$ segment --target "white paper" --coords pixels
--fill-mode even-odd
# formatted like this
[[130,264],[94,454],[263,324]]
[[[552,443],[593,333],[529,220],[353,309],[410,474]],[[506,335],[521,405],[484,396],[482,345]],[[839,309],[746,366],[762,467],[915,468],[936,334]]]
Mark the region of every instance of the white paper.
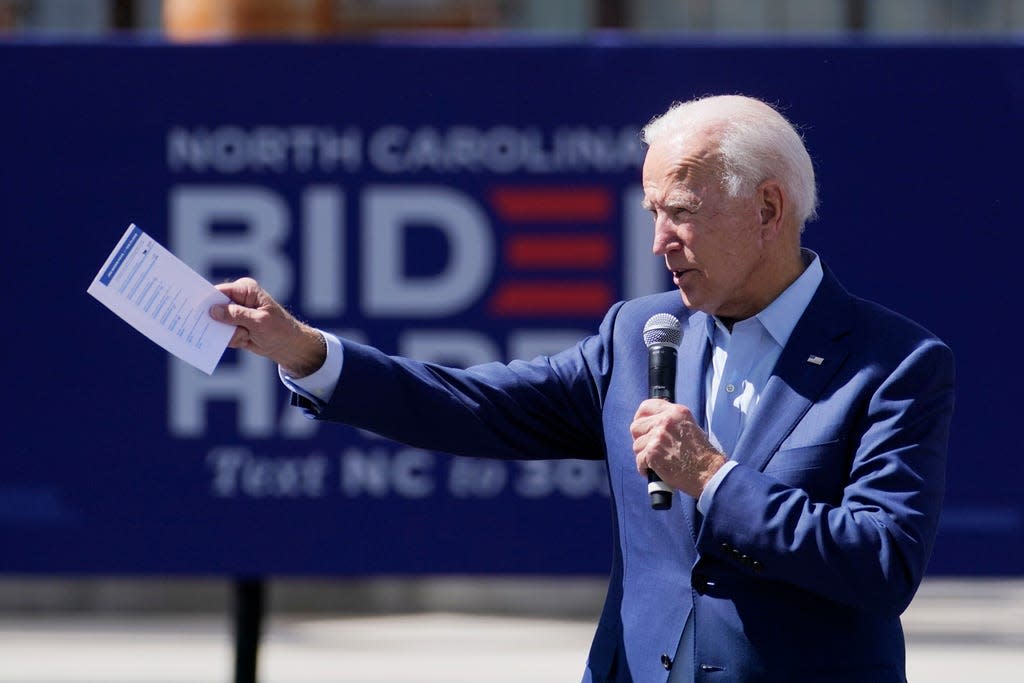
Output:
[[140,229],[131,224],[87,289],[90,294],[148,338],[169,352],[208,374],[213,373],[236,327],[213,320],[208,313],[211,305],[229,302],[229,298]]

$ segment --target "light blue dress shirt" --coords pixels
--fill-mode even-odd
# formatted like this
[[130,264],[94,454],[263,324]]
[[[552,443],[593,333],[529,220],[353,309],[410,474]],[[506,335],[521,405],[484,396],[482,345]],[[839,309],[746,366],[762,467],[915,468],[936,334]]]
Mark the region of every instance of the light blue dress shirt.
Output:
[[[804,272],[768,306],[754,317],[734,323],[732,333],[716,318],[708,316],[705,330],[712,349],[712,359],[705,376],[706,415],[708,424],[704,425],[713,444],[728,457],[757,404],[773,368],[800,318],[823,279],[822,266],[816,254],[804,248],[803,253],[806,265]],[[720,483],[736,463],[730,460],[708,483],[698,501],[698,510],[706,516],[712,498]]]

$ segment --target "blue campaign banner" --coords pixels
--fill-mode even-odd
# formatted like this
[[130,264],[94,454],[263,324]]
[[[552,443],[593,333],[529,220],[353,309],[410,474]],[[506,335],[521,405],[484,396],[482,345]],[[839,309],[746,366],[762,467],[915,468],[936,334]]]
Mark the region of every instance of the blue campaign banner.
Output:
[[290,407],[273,365],[230,350],[212,377],[171,359],[84,292],[129,224],[136,223],[212,282],[251,273],[302,319],[400,354],[460,365],[554,352],[593,330],[611,302],[672,286],[662,264],[650,255],[651,221],[640,207],[641,125],[674,101],[710,93],[747,93],[776,103],[801,128],[818,169],[822,218],[808,226],[804,239],[851,290],[911,316],[950,343],[958,359],[958,400],[951,443],[946,508],[930,571],[951,574],[1018,574],[1024,571],[1024,469],[1013,388],[1019,379],[1013,320],[1022,240],[1018,233],[1024,58],[1018,46],[635,43],[607,35],[572,44],[497,38],[383,40],[355,43],[176,46],[158,44],[0,45],[0,202],[6,289],[4,439],[0,475],[0,573],[330,575],[381,573],[604,573],[612,555],[609,501],[602,463],[459,459],[403,446],[339,425],[318,425]]

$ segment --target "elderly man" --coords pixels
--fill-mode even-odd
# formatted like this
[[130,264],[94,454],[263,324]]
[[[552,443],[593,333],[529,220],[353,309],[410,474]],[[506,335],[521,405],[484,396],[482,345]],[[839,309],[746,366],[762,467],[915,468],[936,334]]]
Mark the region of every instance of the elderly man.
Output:
[[[239,326],[231,344],[272,358],[311,415],[347,423],[426,448],[477,457],[606,458],[617,533],[609,591],[584,674],[584,681],[905,681],[904,642],[899,618],[921,581],[936,533],[944,487],[945,454],[953,401],[953,355],[943,343],[908,319],[847,293],[815,254],[800,247],[800,233],[817,206],[812,163],[797,132],[777,111],[759,100],[727,95],[677,104],[645,127],[644,204],[654,216],[654,252],[662,256],[678,290],[615,304],[596,333],[556,356],[458,370],[417,363],[327,335],[297,322],[249,278],[219,287],[235,302],[212,310],[216,318]],[[658,312],[683,320],[674,402],[647,398],[647,351],[642,336],[643,323]],[[646,483],[650,469],[676,492],[670,510],[651,510]]]

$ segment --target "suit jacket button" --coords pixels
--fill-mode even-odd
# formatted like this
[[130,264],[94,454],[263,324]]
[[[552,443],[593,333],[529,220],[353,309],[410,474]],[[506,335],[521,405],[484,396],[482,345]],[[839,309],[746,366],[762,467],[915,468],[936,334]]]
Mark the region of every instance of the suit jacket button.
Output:
[[752,570],[755,572],[760,572],[763,568],[763,564],[757,560],[753,560],[750,565]]
[[671,670],[673,664],[672,660],[666,653],[662,653],[660,659],[661,663],[665,670]]
[[695,572],[691,574],[691,586],[699,595],[704,595],[708,587],[708,578],[701,573]]

